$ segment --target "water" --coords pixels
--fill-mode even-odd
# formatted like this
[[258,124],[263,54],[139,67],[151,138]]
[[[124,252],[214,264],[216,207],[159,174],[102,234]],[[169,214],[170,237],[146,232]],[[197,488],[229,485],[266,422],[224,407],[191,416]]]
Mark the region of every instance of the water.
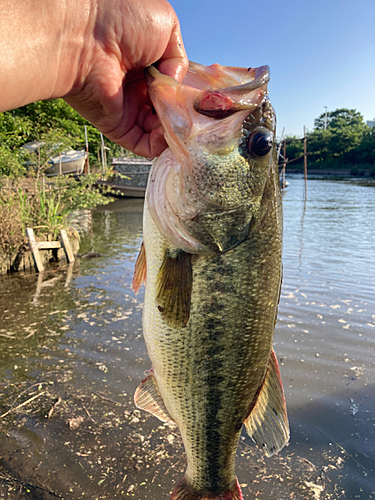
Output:
[[[132,394],[150,366],[143,341],[141,324],[143,287],[136,297],[130,288],[134,264],[142,238],[142,200],[121,200],[94,212],[93,231],[83,238],[81,252],[98,251],[104,255],[90,261],[82,259],[72,267],[61,264],[38,276],[32,273],[1,277],[0,285],[0,499],[51,499],[60,496],[66,499],[111,499],[127,497],[137,500],[167,500],[175,484],[183,475],[185,458],[177,430],[134,408]],[[265,460],[244,432],[240,443],[236,468],[245,499],[375,499],[375,360],[374,353],[375,317],[375,181],[309,179],[307,203],[303,199],[304,180],[296,176],[288,178],[289,184],[284,196],[284,280],[275,337],[275,350],[280,361],[291,426],[291,443],[276,457]]]

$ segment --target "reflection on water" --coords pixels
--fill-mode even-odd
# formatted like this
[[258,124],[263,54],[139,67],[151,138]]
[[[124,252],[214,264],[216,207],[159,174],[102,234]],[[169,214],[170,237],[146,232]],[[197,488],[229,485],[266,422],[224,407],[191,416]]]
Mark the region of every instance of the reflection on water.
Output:
[[[114,499],[128,496],[137,500],[165,500],[184,471],[185,459],[177,430],[134,408],[132,394],[149,366],[142,336],[141,324],[143,288],[136,297],[130,289],[134,264],[142,237],[142,200],[121,200],[94,212],[92,232],[83,237],[81,252],[99,252],[102,257],[77,261],[73,266],[60,265],[40,275],[29,273],[2,277],[0,284],[0,425],[3,431],[0,438],[0,498],[66,498]],[[284,198],[285,229],[284,238],[284,282],[275,339],[275,350],[280,360],[291,425],[291,444],[276,457],[265,460],[244,433],[238,451],[237,471],[245,499],[304,499],[375,498],[374,476],[375,284],[375,182],[310,180],[308,184],[308,202],[303,201],[304,179],[291,176]]]

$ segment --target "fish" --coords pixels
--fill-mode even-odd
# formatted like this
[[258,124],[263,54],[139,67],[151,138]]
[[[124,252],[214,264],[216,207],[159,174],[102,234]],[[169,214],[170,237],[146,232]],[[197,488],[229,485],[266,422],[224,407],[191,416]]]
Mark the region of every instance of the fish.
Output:
[[143,227],[143,243],[136,263],[132,287],[136,293],[145,282],[143,333],[152,368],[137,388],[134,397],[136,406],[167,422],[178,425],[186,452],[187,466],[184,476],[174,489],[170,500],[239,500],[243,498],[235,470],[235,458],[242,426],[267,457],[276,454],[288,443],[290,434],[285,400],[278,362],[272,347],[282,280],[282,205],[275,144],[276,117],[268,96],[269,67],[239,68],[215,64],[206,66],[191,62],[186,76],[181,83],[161,73],[153,66],[146,70],[146,79],[150,98],[163,127],[168,148],[154,161],[149,177],[145,200]]

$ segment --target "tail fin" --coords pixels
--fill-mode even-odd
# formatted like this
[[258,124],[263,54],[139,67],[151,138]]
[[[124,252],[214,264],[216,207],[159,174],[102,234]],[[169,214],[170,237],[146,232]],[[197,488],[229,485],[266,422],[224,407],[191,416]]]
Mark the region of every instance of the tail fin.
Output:
[[232,489],[230,490],[218,493],[206,492],[200,492],[193,489],[189,486],[185,478],[184,478],[178,484],[174,490],[172,494],[171,500],[243,500],[242,492],[237,479]]

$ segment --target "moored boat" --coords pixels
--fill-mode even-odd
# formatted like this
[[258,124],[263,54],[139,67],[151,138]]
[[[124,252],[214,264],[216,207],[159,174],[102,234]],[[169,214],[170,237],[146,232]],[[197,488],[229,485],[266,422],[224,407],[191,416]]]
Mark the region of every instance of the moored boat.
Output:
[[72,150],[70,151],[64,152],[57,156],[52,158],[49,162],[49,166],[46,168],[45,173],[48,177],[67,174],[82,174],[84,170],[85,161],[87,157],[87,152],[83,150],[79,151]]
[[149,172],[153,162],[144,158],[135,158],[120,157],[112,159],[112,167],[115,174],[111,181],[105,183],[118,191],[123,195],[129,197],[144,198],[148,179]]

